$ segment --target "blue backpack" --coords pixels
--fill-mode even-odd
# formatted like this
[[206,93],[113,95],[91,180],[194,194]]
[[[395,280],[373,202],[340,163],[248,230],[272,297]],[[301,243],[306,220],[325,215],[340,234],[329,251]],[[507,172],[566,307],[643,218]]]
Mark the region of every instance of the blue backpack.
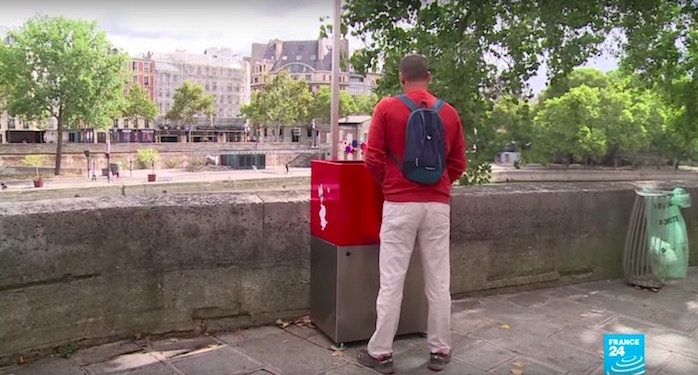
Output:
[[443,100],[437,99],[432,107],[419,107],[405,95],[395,97],[403,102],[411,111],[406,125],[405,140],[405,148],[401,164],[392,152],[388,151],[389,156],[402,172],[404,178],[421,185],[434,185],[442,178],[445,168],[445,141],[443,125],[439,113],[444,104]]

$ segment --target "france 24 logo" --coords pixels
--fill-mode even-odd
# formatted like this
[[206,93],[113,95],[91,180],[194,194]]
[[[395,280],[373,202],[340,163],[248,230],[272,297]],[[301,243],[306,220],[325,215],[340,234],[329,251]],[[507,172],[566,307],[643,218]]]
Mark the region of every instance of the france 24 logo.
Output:
[[603,371],[604,375],[645,375],[645,345],[644,334],[630,334],[608,333],[603,336],[604,344],[604,354]]

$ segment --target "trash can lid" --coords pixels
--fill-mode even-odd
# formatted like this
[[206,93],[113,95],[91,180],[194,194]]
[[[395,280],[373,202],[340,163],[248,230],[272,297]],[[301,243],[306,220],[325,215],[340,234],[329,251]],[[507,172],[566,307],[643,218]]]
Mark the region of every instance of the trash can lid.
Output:
[[691,206],[691,200],[690,195],[685,189],[681,188],[676,188],[671,191],[670,203],[678,206],[682,208],[686,208]]

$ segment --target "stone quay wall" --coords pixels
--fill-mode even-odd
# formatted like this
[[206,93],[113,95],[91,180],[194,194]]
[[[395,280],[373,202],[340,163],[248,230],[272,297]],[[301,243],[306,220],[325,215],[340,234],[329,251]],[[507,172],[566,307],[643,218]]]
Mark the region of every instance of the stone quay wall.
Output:
[[[291,161],[301,153],[308,152],[323,152],[318,149],[313,149],[306,145],[290,143],[202,143],[116,143],[111,145],[111,162],[122,162],[126,169],[129,165],[129,160],[133,161],[135,170],[137,167],[137,150],[145,148],[153,148],[159,152],[159,160],[155,167],[159,169],[170,168],[185,168],[191,158],[196,158],[202,161],[206,155],[217,155],[234,152],[265,153],[267,167],[280,167]],[[0,167],[14,167],[23,166],[22,161],[25,156],[31,154],[41,154],[46,156],[46,162],[45,167],[53,167],[55,163],[56,144],[0,144]],[[79,175],[86,167],[87,161],[83,151],[88,150],[97,164],[98,168],[106,168],[106,143],[87,143],[81,144],[67,143],[63,145],[62,168],[69,169],[77,169]]]
[[[217,330],[272,323],[278,319],[303,315],[309,309],[309,198],[307,192],[278,192],[253,194],[211,194],[62,199],[0,204],[0,358],[8,359],[20,353],[25,357],[73,343],[88,345],[103,340],[171,332]],[[518,289],[528,289],[622,276],[622,251],[635,194],[631,183],[598,182],[579,184],[524,184],[455,188],[452,197],[451,264],[453,294],[458,296]],[[698,206],[683,210],[692,246],[692,264],[698,260]],[[683,183],[694,197],[698,192],[698,184]]]

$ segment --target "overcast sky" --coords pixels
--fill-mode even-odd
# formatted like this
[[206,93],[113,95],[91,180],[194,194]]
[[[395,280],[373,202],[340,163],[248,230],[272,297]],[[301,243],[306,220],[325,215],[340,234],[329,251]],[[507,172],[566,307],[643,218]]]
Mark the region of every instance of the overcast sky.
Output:
[[[23,0],[10,2],[0,7],[0,25],[13,28],[19,26],[28,18],[40,13],[49,16],[60,15],[97,21],[101,29],[105,30],[114,44],[134,55],[148,51],[165,52],[181,49],[200,52],[209,47],[227,47],[243,55],[248,54],[252,42],[265,42],[275,38],[283,40],[306,40],[318,38],[319,32],[319,17],[332,15],[332,0],[255,0],[247,2],[229,2],[209,0],[191,0],[183,3],[150,0],[126,1],[103,0],[99,1],[53,0]],[[610,58],[600,58],[588,64],[605,71],[615,68],[615,61]],[[537,93],[545,84],[544,69],[540,69],[539,75],[531,83]],[[360,40],[350,38],[350,49],[360,48]]]

